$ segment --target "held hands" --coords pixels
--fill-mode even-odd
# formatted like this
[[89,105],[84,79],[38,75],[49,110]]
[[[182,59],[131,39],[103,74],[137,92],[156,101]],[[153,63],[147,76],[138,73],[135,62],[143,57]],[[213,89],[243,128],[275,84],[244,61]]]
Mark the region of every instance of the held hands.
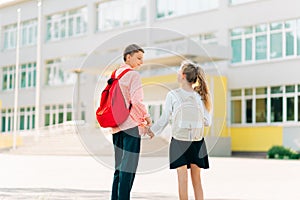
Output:
[[151,126],[152,124],[152,119],[150,117],[146,117],[145,119],[147,123],[146,127],[147,126]]
[[146,131],[146,133],[150,138],[151,139],[155,136],[153,132],[152,132],[150,128],[152,124],[152,119],[149,117],[145,118],[145,119],[147,123],[146,127],[145,125]]
[[155,136],[153,132],[151,130],[149,125],[147,128],[146,126],[147,130],[146,134],[147,132],[147,134],[150,138],[151,139]]

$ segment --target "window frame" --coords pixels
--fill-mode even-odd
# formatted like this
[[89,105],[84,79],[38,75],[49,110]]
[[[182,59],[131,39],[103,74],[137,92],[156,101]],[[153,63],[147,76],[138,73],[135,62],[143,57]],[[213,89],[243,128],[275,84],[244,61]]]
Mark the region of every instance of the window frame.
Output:
[[[44,81],[44,85],[47,86],[51,87],[52,86],[60,86],[71,85],[75,84],[76,80],[76,74],[71,72],[67,72],[61,69],[62,59],[58,58],[59,59],[47,60],[46,62],[44,70],[45,70],[44,77],[45,77]],[[54,76],[51,80],[51,75]]]
[[[300,42],[298,45],[298,32],[300,35],[300,17],[295,19],[288,19],[288,20],[272,22],[268,23],[264,23],[242,27],[236,27],[229,30],[230,34],[230,44],[233,50],[232,43],[233,40],[241,40],[241,61],[233,62],[231,60],[231,66],[235,66],[249,64],[265,62],[285,60],[287,59],[296,58],[300,56],[300,52],[297,52],[300,47]],[[281,56],[272,58],[271,55],[271,39],[272,35],[276,34],[281,33]],[[256,53],[257,49],[256,44],[257,37],[261,37],[262,36],[266,36],[266,58],[262,59],[257,59]],[[246,39],[252,39],[252,59],[247,61],[246,57]],[[287,55],[287,36],[288,32],[293,38],[293,54]],[[276,23],[280,24],[282,25],[281,29],[275,30],[271,30],[271,26]],[[256,28],[263,25],[267,26],[265,31],[257,31]],[[246,34],[244,29],[252,27],[252,34]],[[294,23],[295,26],[287,27],[287,23]],[[232,33],[241,30],[239,35],[235,35]]]
[[[70,10],[64,12],[58,13],[53,14],[46,17],[46,41],[49,42],[57,41],[65,39],[79,37],[87,34],[88,18],[88,11],[86,6]],[[73,31],[71,35],[70,33],[70,19],[73,19],[72,29]],[[77,32],[78,27],[77,20],[78,18],[81,19],[81,23],[79,25],[80,30],[81,31]],[[62,30],[64,30],[64,36],[62,36]],[[62,25],[63,20],[64,21],[64,25]]]
[[[25,106],[27,107],[22,107],[18,108],[18,115],[17,113],[18,119],[17,130],[20,131],[24,131],[33,130],[35,127],[35,106]],[[0,114],[1,122],[0,120],[0,125],[2,133],[9,133],[13,131],[14,111],[14,109],[12,108],[2,108]],[[2,121],[4,117],[5,121],[5,123],[3,126]],[[21,127],[22,123],[24,125]],[[23,118],[22,122],[21,119],[21,118]]]
[[[101,32],[126,27],[133,26],[145,23],[147,18],[146,13],[146,9],[144,12],[144,20],[142,17],[142,10],[144,5],[145,10],[147,5],[147,0],[142,0],[143,4],[139,3],[139,4],[134,3],[137,1],[133,0],[121,0],[123,1],[117,0],[113,0],[115,1],[107,1],[101,2],[96,5],[96,19],[97,23],[96,30],[97,32]],[[105,15],[110,12],[110,13],[115,14],[115,12],[120,13],[116,11],[120,6],[121,8],[121,14],[120,19],[114,21],[121,22],[117,25],[113,26],[106,26],[102,24],[105,24],[106,19]],[[128,12],[135,16],[131,18],[130,19],[127,24],[126,21],[122,16],[125,16],[124,12]],[[139,12],[140,12],[140,18],[136,18],[137,14],[138,13],[130,13],[134,11]],[[103,15],[102,8],[103,6],[107,7]],[[134,8],[130,7],[127,6],[130,5],[134,6]],[[118,15],[114,15],[114,20],[117,16]],[[102,17],[103,19],[105,21],[102,21]]]
[[[230,93],[230,109],[229,107],[230,114],[230,118],[232,115],[231,102],[237,100],[241,100],[242,109],[242,116],[241,123],[232,123],[232,120],[230,119],[230,126],[246,126],[253,125],[258,126],[263,125],[267,125],[290,124],[299,124],[298,118],[300,113],[298,113],[298,105],[300,97],[300,90],[299,92],[300,84],[287,84],[285,85],[280,85],[260,87],[249,88],[235,89],[229,91],[237,90],[241,90],[241,96],[232,96]],[[276,122],[272,122],[271,117],[271,99],[278,97],[282,98],[282,121]],[[256,117],[256,103],[257,99],[266,99],[266,122],[257,122]],[[287,112],[287,98],[294,98],[294,120],[288,120]],[[246,108],[246,100],[252,100],[252,123],[247,123]],[[279,86],[283,88],[281,93],[271,93],[271,88]],[[255,90],[260,88],[265,88],[266,90],[265,94],[257,94]],[[292,92],[287,92],[286,87],[288,86],[293,86],[295,90]],[[252,95],[246,95],[245,92],[246,89],[252,89]]]
[[[37,19],[30,19],[32,20],[28,20],[21,22],[20,27],[20,47],[34,46],[37,42]],[[17,22],[13,24],[5,25],[3,28],[3,49],[6,50],[16,49],[17,31]],[[25,38],[23,34],[25,30],[27,32],[26,36]],[[29,34],[30,30],[33,30],[32,35]]]

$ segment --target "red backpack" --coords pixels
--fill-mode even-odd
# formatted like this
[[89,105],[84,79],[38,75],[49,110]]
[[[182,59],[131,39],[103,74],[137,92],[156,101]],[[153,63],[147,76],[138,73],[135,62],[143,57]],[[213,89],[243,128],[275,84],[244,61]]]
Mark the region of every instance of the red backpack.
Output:
[[108,85],[106,87],[102,92],[101,97],[100,108],[99,106],[96,112],[96,116],[97,120],[101,127],[105,128],[110,127],[116,127],[124,122],[128,117],[130,113],[131,105],[131,103],[128,109],[125,102],[124,97],[120,88],[119,81],[124,74],[131,70],[132,69],[126,69],[116,78],[115,79],[116,70],[112,73],[111,78],[107,81]]

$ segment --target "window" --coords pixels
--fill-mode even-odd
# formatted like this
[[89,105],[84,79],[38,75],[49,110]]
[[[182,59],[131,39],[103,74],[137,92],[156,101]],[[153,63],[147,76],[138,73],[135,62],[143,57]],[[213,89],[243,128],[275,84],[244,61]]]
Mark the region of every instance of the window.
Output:
[[6,123],[7,119],[5,115],[6,111],[6,109],[2,109],[1,114],[1,131],[2,133],[6,132],[7,123],[6,125]]
[[138,2],[137,4],[135,0],[119,0],[115,1],[111,1],[105,2],[98,4],[97,14],[98,16],[98,23],[97,29],[98,31],[111,29],[130,25],[138,24],[146,21],[146,0],[139,0],[139,4]]
[[258,99],[260,98],[256,99],[256,122],[267,122],[267,100],[266,98]]
[[264,88],[257,88],[255,89],[256,105],[256,121],[257,123],[262,122],[267,122],[267,88],[263,87]]
[[[21,22],[20,30],[21,38],[20,45],[23,46],[35,45],[37,40],[37,20],[35,19],[36,20],[32,20]],[[16,48],[17,38],[17,24],[13,24],[11,25],[6,26],[3,28],[4,36],[4,49],[12,49]]]
[[240,90],[232,90],[231,93],[232,98],[233,97],[237,97],[242,95],[242,91]]
[[14,110],[10,108],[6,108],[8,109],[2,109],[1,114],[1,129],[3,133],[12,131],[13,129],[13,120]]
[[294,121],[295,119],[295,108],[296,96],[294,94],[296,91],[296,86],[294,85],[289,85],[285,87],[285,91],[287,96],[286,101],[286,106],[285,104],[286,110],[286,121]]
[[245,89],[245,93],[246,109],[246,114],[245,119],[246,117],[246,123],[252,123],[253,121],[253,94],[252,89]]
[[31,21],[27,21],[23,23],[22,22],[21,35],[21,41],[22,41],[21,45],[24,46],[35,45],[37,41],[37,20],[29,20]]
[[274,59],[291,57],[300,55],[300,22],[299,18],[298,20],[290,20],[282,22],[275,22],[268,24],[261,24],[254,26],[243,27],[235,28],[231,30],[231,41],[232,53],[233,57],[232,59],[232,63],[244,63],[257,61],[262,60],[269,60]]
[[279,86],[275,86],[277,87],[271,87],[271,94],[279,94],[283,92],[283,87]]
[[50,106],[45,106],[45,113],[44,124],[45,126],[49,126],[50,124]]
[[257,95],[263,95],[267,94],[267,88],[263,88],[265,87],[261,88],[256,88],[256,90],[255,90]]
[[20,124],[19,130],[24,130],[25,128],[25,122],[24,124],[25,120],[25,115],[24,110],[26,109],[22,108],[20,110],[20,117],[19,115],[20,119],[20,123],[19,126]]
[[9,25],[4,27],[3,29],[4,35],[4,49],[12,49],[16,47],[17,33],[17,25],[15,24],[11,25]]
[[233,57],[232,62],[233,63],[241,62],[242,60],[242,43],[241,39],[236,39],[238,40],[232,40],[231,42],[232,49],[233,51],[233,55],[232,53]]
[[245,60],[247,61],[251,60],[250,61],[254,58],[252,58],[252,48],[253,44],[252,43],[252,39],[248,38],[246,40],[246,45],[245,43],[246,47],[246,51]]
[[282,119],[283,113],[283,98],[281,97],[272,97],[271,100],[271,122],[282,122],[283,118]]
[[255,52],[255,59],[258,60],[265,60],[267,57],[267,25],[263,24],[264,25],[260,25],[255,28],[256,33],[255,42],[256,40],[255,47],[256,51]]
[[46,39],[49,41],[59,40],[63,39],[82,35],[87,32],[87,9],[86,7],[74,10],[52,15],[47,17],[47,32]]
[[7,122],[7,127],[6,131],[9,131],[13,130],[13,125],[14,119],[13,114],[14,110],[12,109],[8,109],[7,119],[8,117]]
[[6,67],[2,68],[2,78],[3,76],[2,83],[2,89],[3,91],[8,90],[12,90],[14,89],[15,79],[15,66],[9,66],[11,67]]
[[59,105],[59,108],[58,113],[59,111],[58,116],[58,123],[62,123],[64,120],[64,106],[63,105]]
[[[20,130],[31,130],[35,128],[35,107],[21,107],[18,112],[18,120],[17,129]],[[2,109],[1,114],[0,112],[1,118],[1,131],[4,132],[9,132],[13,130],[13,120],[14,110],[9,108],[10,109],[5,108],[7,109]]]
[[287,121],[294,121],[295,117],[294,118],[295,110],[295,98],[293,97],[287,97],[286,106],[287,109],[286,116]]
[[231,123],[241,123],[242,115],[242,105],[241,100],[233,100],[231,104]]
[[50,116],[52,116],[52,120],[50,120],[51,124],[54,124],[52,125],[57,124],[58,120],[56,116],[57,116],[56,105],[53,105],[52,107],[52,111],[56,111],[51,113],[53,114]]
[[300,94],[298,97],[298,112],[297,110],[298,116],[298,122],[300,122]]
[[[25,64],[21,64],[20,68],[19,69],[19,88],[31,88],[35,87],[36,83],[36,63],[27,63]],[[3,76],[2,83],[2,89],[3,91],[8,90],[12,90],[14,89],[15,79],[15,66],[9,66],[11,67],[6,67],[2,68],[2,78]]]
[[73,119],[72,112],[72,105],[70,104],[60,104],[58,105],[51,105],[45,106],[44,111],[45,109],[44,121],[44,125],[47,126],[58,124],[68,121],[70,121]]
[[252,105],[253,100],[251,99],[247,99],[246,102],[246,123],[251,123],[253,122],[252,119],[253,108]]
[[86,120],[86,114],[85,113],[86,107],[84,103],[81,103],[81,118],[80,119],[84,121]]
[[296,32],[297,38],[297,55],[300,55],[300,19],[298,19],[297,22],[297,34]]
[[49,60],[46,62],[46,66],[45,71],[46,69],[45,78],[45,84],[49,86],[65,85],[70,84],[74,84],[76,80],[76,74],[67,72],[62,70],[60,66],[61,64],[61,59],[57,59],[55,60]]
[[22,64],[20,70],[20,88],[31,88],[35,87],[36,83],[36,63],[29,63],[25,64]]
[[231,93],[232,100],[231,103],[231,123],[241,123],[242,121],[242,102],[241,98],[242,94],[242,90],[232,90]]
[[299,113],[300,101],[300,85],[286,85],[284,86],[276,86],[255,88],[251,88],[231,90],[231,124],[263,123],[294,122],[300,121]]
[[184,1],[180,0],[156,0],[156,18],[164,18],[172,16],[180,16],[192,13],[194,13],[209,10],[217,8],[219,3],[218,0],[188,0]]
[[293,20],[285,22],[286,36],[286,50],[285,55],[287,56],[291,56],[295,54],[295,49],[294,49],[296,46],[296,40],[295,40],[297,36],[296,35],[296,20]]
[[245,89],[245,95],[247,96],[251,96],[253,92],[251,88],[249,89]]
[[296,88],[295,85],[288,85],[290,86],[286,86],[286,93],[294,93]]
[[282,36],[282,27],[283,29],[282,23],[271,23],[270,26],[270,57],[273,58],[277,58],[282,57],[282,46],[283,48],[282,41],[283,41]]

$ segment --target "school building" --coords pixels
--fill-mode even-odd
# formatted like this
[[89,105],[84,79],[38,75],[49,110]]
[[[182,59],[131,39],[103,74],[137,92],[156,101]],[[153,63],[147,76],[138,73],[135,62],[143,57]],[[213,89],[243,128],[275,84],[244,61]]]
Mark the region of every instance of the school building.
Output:
[[[14,108],[17,101],[17,132],[30,134],[35,128],[53,126],[73,120],[82,120],[97,127],[94,113],[98,103],[101,90],[108,75],[115,66],[122,62],[122,49],[130,43],[136,43],[145,48],[145,64],[140,70],[144,85],[145,101],[154,121],[158,118],[162,111],[165,97],[168,90],[177,87],[176,76],[181,60],[188,59],[201,63],[206,72],[213,99],[213,125],[207,131],[207,141],[213,155],[229,155],[233,152],[265,152],[274,145],[282,145],[300,151],[300,15],[299,10],[300,2],[296,0],[197,0],[74,0],[70,1],[50,0],[15,0],[11,1],[0,1],[0,84],[0,148],[11,146],[14,123]],[[18,98],[15,102],[16,80],[18,74]],[[22,135],[17,138],[17,143],[21,145]],[[19,63],[18,70],[15,63]]]

